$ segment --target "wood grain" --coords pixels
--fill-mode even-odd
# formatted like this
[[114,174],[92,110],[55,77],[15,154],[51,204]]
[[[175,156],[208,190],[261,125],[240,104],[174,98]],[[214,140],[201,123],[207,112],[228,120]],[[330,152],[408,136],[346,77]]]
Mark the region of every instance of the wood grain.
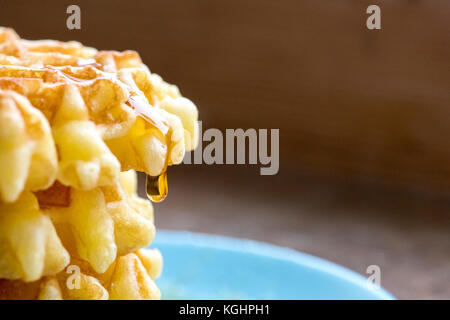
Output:
[[136,49],[154,72],[179,85],[183,93],[197,102],[205,127],[230,128],[280,128],[282,167],[294,167],[300,170],[340,176],[350,179],[369,179],[387,184],[450,194],[450,71],[450,1],[377,1],[382,11],[382,31],[369,31],[365,26],[365,9],[372,1],[300,1],[294,0],[272,1],[242,0],[214,1],[204,0],[182,1],[169,0],[151,1],[78,1],[82,10],[82,30],[70,31],[65,28],[65,8],[74,1],[0,1],[0,22],[13,27],[25,38],[75,39],[102,49]]

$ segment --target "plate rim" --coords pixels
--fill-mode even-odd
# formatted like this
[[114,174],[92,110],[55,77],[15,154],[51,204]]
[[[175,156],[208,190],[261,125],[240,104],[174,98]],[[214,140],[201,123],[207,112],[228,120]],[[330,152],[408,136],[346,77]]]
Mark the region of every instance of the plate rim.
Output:
[[197,247],[210,248],[241,253],[248,253],[291,262],[314,269],[352,283],[358,287],[362,287],[373,294],[380,299],[387,300],[397,300],[392,294],[382,287],[378,288],[367,288],[367,279],[360,274],[348,268],[325,259],[290,248],[256,240],[215,234],[203,233],[182,230],[162,229],[157,229],[156,236],[150,247],[157,247],[157,243],[162,243],[172,245],[189,245]]

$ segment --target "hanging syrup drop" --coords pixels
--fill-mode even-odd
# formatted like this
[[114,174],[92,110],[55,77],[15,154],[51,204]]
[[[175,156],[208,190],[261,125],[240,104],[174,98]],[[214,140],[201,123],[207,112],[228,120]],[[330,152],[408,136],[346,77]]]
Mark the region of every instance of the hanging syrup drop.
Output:
[[168,191],[167,176],[167,171],[165,170],[158,176],[153,176],[147,175],[146,184],[146,191],[148,198],[154,202],[160,202],[164,200],[167,195]]
[[161,117],[149,104],[144,95],[135,93],[134,95],[129,97],[127,104],[134,109],[137,115],[144,119],[150,125],[151,125],[160,131],[166,142],[167,148],[166,160],[161,174],[157,176],[153,176],[147,175],[146,182],[146,192],[149,199],[154,202],[161,202],[166,198],[168,191],[167,175],[168,159],[170,153],[168,139],[170,127],[166,120]]

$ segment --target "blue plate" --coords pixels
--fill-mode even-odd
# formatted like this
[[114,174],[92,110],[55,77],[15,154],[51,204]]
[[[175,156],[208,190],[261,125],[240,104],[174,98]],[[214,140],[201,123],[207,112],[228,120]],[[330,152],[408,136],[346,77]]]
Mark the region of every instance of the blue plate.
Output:
[[163,230],[158,230],[157,235],[151,247],[157,247],[162,252],[164,259],[163,275],[156,281],[162,291],[163,299],[395,299],[392,295],[380,288],[367,284],[366,278],[354,272],[330,262],[286,248],[249,240],[236,239],[222,236]]

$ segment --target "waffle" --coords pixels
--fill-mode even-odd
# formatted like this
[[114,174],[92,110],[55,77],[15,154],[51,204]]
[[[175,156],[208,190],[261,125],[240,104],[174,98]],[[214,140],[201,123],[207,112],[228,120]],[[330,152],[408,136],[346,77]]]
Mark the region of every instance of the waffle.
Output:
[[16,203],[0,203],[0,278],[11,279],[21,279],[25,281],[33,281],[38,279],[43,276],[53,274],[62,270],[69,262],[69,254],[63,246],[49,217],[43,214],[39,207],[36,197],[31,193],[24,193]]
[[[193,150],[198,136],[196,122],[198,116],[196,107],[191,101],[181,96],[177,87],[166,83],[158,75],[150,73],[136,52],[126,51],[122,53],[109,51],[97,51],[75,42],[64,43],[50,40],[40,41],[28,41],[20,39],[11,29],[0,29],[0,79],[1,111],[0,128],[7,128],[9,120],[15,116],[17,125],[21,125],[23,145],[28,145],[35,141],[29,132],[33,129],[27,121],[26,114],[19,112],[29,106],[43,122],[40,127],[50,127],[54,145],[58,151],[57,173],[47,170],[31,170],[34,163],[32,151],[23,156],[24,151],[18,143],[9,143],[10,139],[2,131],[2,142],[6,140],[8,153],[2,156],[1,161],[7,164],[20,162],[22,167],[17,169],[21,174],[7,173],[9,165],[0,166],[0,175],[12,175],[11,182],[0,183],[0,197],[5,201],[15,201],[23,190],[35,191],[47,188],[55,179],[66,186],[87,190],[112,184],[117,178],[119,171],[132,169],[144,172],[152,176],[157,176],[164,172],[167,166],[181,163],[186,150]],[[32,172],[46,172],[46,177],[32,177]],[[52,156],[50,149],[45,156]],[[14,94],[14,99],[6,99]]]
[[0,91],[0,198],[8,202],[15,201],[24,189],[29,190],[35,190],[44,189],[50,186],[55,180],[58,168],[58,162],[56,150],[53,140],[50,126],[41,112],[33,107],[24,97],[12,91]]
[[[55,183],[51,188],[36,193],[24,192],[15,203],[0,203],[0,255],[1,259],[0,270],[0,278],[34,281],[44,276],[61,271],[69,263],[69,255],[84,260],[98,273],[104,273],[118,256],[125,255],[150,244],[155,234],[153,219],[153,209],[150,202],[138,197],[133,189],[126,191],[120,183],[106,187],[101,187],[88,191],[71,188]],[[135,183],[134,172],[121,173],[121,180],[128,185]]]
[[[158,251],[145,249],[153,240],[155,232],[152,204],[136,195],[137,181],[135,170],[145,172],[153,182],[165,181],[167,167],[181,162],[186,151],[195,148],[198,135],[196,106],[181,95],[177,87],[167,83],[158,75],[150,72],[136,52],[98,51],[75,42],[62,42],[50,40],[31,41],[22,39],[11,29],[0,27],[0,299],[159,299],[160,293],[153,280],[161,272],[162,258]],[[79,288],[75,290],[66,284],[70,276],[69,269],[74,266],[80,267]],[[154,199],[163,199],[162,189],[156,188],[159,193]]]
[[[83,260],[72,259],[68,268],[55,275],[49,276],[33,282],[26,282],[10,280],[0,280],[0,299],[20,299],[59,300],[63,299],[76,300],[123,300],[160,299],[160,292],[153,280],[160,275],[162,267],[162,257],[157,249],[141,249],[135,252],[117,258],[104,274],[99,274],[94,271]],[[76,275],[78,269],[80,273]]]

